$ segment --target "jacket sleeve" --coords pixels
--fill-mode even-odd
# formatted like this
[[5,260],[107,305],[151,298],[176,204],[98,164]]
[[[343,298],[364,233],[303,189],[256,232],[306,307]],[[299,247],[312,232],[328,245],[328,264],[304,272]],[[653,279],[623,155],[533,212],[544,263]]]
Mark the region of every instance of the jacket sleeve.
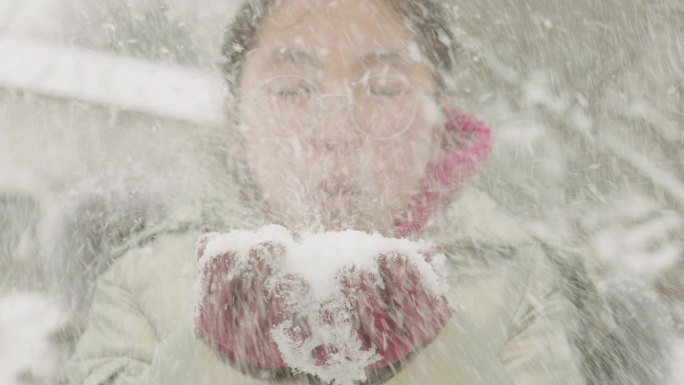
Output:
[[130,255],[124,256],[99,278],[85,329],[77,345],[74,353],[67,364],[67,373],[70,385],[90,385],[109,384],[113,385],[138,384],[148,368],[159,342],[150,323],[138,307],[129,281],[130,277],[126,273],[126,263]]
[[578,362],[576,354],[569,340],[570,332],[577,326],[573,323],[577,316],[569,300],[564,296],[559,287],[559,277],[546,256],[535,246],[529,250],[533,255],[529,260],[531,264],[526,288],[523,293],[508,330],[508,339],[499,355],[515,385],[552,385],[583,385],[585,381]]
[[[486,266],[481,270],[475,268],[465,275],[471,275],[454,289],[455,299],[470,297],[467,301],[456,302],[454,316],[437,338],[420,351],[387,385],[417,384],[428,377],[433,384],[562,385],[584,385],[585,381],[568,338],[575,315],[572,311],[572,306],[556,287],[560,278],[536,246],[519,248],[520,259],[515,258],[510,264],[490,262],[496,266]],[[505,280],[507,272],[519,269],[526,271],[520,280]],[[499,323],[499,317],[506,322]]]
[[196,336],[191,313],[172,321],[172,328],[161,336],[140,307],[140,298],[135,277],[138,272],[140,257],[135,250],[123,256],[99,279],[86,328],[77,345],[74,353],[67,364],[67,377],[70,385],[188,385],[211,385],[219,383],[250,385],[263,384],[263,382],[243,374],[224,360],[206,343]]

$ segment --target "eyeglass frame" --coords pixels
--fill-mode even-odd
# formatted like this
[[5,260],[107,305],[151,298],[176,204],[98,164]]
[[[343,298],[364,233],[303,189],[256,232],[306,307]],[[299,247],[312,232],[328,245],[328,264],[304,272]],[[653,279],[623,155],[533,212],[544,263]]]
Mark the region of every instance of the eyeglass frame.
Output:
[[[347,93],[322,93],[316,83],[302,76],[294,75],[276,75],[265,80],[258,84],[253,93],[262,89],[275,79],[287,78],[298,79],[312,86],[318,101],[317,108],[322,111],[316,111],[316,113],[322,113],[323,100],[326,98],[339,97],[343,97],[347,99],[347,109],[348,117],[353,124],[356,130],[365,134],[362,127],[357,121],[354,110],[355,104],[353,94],[353,90],[365,80],[372,78],[383,77],[384,76],[364,76],[362,79],[344,84],[348,84]],[[383,141],[390,141],[398,138],[405,134],[414,122],[418,112],[419,107],[418,103],[415,103],[414,109],[410,118],[407,122],[405,127],[398,132],[386,137],[375,136],[371,136],[374,140]],[[410,81],[404,77],[394,76],[401,79],[406,82],[416,98],[416,102],[420,101],[436,100],[439,96],[439,92],[430,93],[414,92],[416,89]],[[257,98],[253,96],[242,96],[237,98],[237,103],[240,104],[244,101]],[[318,115],[315,119],[314,129],[319,124],[322,118]]]

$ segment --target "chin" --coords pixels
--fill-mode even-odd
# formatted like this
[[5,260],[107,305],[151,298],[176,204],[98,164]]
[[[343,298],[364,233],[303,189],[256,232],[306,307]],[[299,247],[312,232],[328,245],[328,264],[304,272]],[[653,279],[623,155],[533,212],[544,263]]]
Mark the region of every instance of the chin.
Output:
[[376,232],[385,235],[391,235],[392,231],[391,221],[380,221],[368,212],[362,212],[355,210],[350,210],[324,209],[319,206],[315,208],[310,206],[305,212],[296,213],[299,215],[287,215],[287,220],[280,221],[284,226],[297,231],[311,231],[316,232],[353,230],[371,233]]
[[337,223],[339,229],[351,229],[371,233],[378,233],[384,236],[392,236],[393,232],[393,221],[389,220],[380,220],[376,217],[369,217],[366,212],[365,215],[354,216],[352,220],[344,221]]

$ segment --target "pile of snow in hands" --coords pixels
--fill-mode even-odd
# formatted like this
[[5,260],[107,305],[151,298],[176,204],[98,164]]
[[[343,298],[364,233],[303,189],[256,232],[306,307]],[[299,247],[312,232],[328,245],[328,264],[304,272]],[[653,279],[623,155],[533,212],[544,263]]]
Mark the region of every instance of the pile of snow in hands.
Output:
[[[378,354],[377,346],[365,346],[356,331],[354,307],[345,293],[345,282],[339,277],[350,272],[361,272],[373,277],[380,277],[383,260],[397,256],[417,274],[425,292],[433,298],[445,298],[448,288],[445,265],[446,258],[435,245],[429,242],[390,238],[351,230],[339,232],[292,234],[282,226],[270,225],[255,231],[240,230],[222,234],[216,233],[205,235],[198,244],[199,269],[201,273],[195,289],[198,302],[196,318],[203,312],[202,300],[212,288],[207,275],[212,269],[211,264],[230,254],[231,266],[220,274],[226,275],[224,283],[238,277],[248,275],[261,268],[254,264],[255,254],[267,259],[268,271],[262,284],[269,297],[280,296],[280,303],[306,324],[306,335],[296,332],[299,325],[291,318],[286,317],[271,325],[270,335],[284,364],[296,372],[314,375],[326,382],[344,385],[366,380],[366,369],[384,358]],[[383,291],[382,279],[370,284]],[[323,359],[319,350],[323,347],[333,347],[325,350]],[[282,290],[285,285],[289,290]]]

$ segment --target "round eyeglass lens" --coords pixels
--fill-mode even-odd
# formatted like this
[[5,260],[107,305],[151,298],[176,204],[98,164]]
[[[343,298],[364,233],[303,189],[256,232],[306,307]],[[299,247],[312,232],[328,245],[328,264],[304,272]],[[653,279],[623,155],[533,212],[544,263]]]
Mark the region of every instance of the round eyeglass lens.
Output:
[[364,134],[380,140],[388,140],[400,136],[413,124],[418,106],[415,93],[409,81],[400,76],[386,75],[365,78],[354,87],[354,99],[352,107],[353,117],[357,127]]
[[319,109],[320,99],[317,87],[306,79],[294,76],[277,76],[269,79],[262,84],[255,99],[256,107],[261,110],[264,118],[270,124],[289,129],[310,130],[314,128]]

